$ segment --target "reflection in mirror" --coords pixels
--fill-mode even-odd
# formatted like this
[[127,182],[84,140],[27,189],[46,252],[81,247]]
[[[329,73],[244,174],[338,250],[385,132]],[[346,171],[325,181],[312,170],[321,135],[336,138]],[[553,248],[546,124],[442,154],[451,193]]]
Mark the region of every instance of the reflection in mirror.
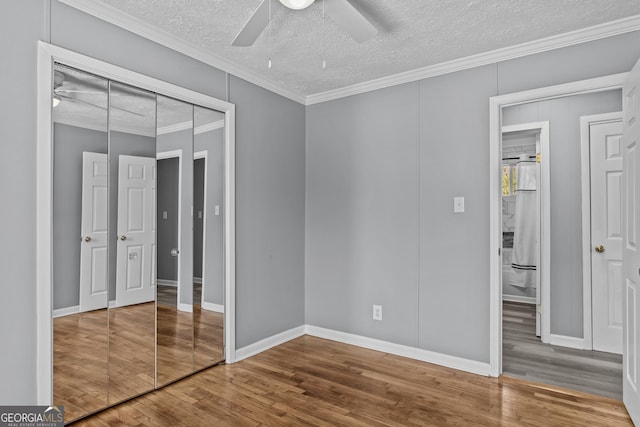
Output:
[[194,221],[193,225],[194,235],[193,279],[194,283],[194,369],[201,369],[224,360],[224,223],[223,215],[224,185],[224,114],[197,106],[194,109]]
[[107,182],[108,178],[107,157],[108,148],[107,123],[108,82],[104,79],[70,68],[56,64],[54,68],[53,119],[53,276],[53,402],[65,406],[65,422],[71,421],[106,406],[108,389],[107,364],[107,293],[108,233]]
[[191,208],[193,199],[192,186],[193,171],[191,163],[183,161],[193,157],[193,105],[158,95],[157,115],[157,144],[156,153],[158,168],[157,207],[158,280],[156,313],[157,319],[157,386],[163,385],[192,373],[193,369],[192,256],[192,241],[193,237]]
[[111,81],[109,100],[109,150],[110,168],[109,191],[109,237],[113,243],[109,247],[109,403],[113,404],[154,388],[155,344],[154,340],[155,324],[156,215],[155,208],[156,162],[155,156],[156,112],[156,94]]

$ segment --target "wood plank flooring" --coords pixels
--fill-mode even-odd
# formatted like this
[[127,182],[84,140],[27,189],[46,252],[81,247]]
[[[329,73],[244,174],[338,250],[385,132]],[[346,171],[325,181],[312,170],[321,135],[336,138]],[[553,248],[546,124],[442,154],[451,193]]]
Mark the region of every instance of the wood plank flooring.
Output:
[[157,385],[163,385],[203,368],[218,363],[224,359],[223,348],[224,314],[200,309],[200,305],[194,305],[194,313],[178,311],[175,306],[157,304],[157,337],[154,332],[156,327],[156,304],[152,302],[141,304],[93,311],[65,316],[54,319],[54,353],[53,357],[54,377],[54,403],[65,406],[65,419],[69,421],[154,389],[157,363]]
[[403,425],[412,426],[440,425],[517,426],[632,426],[622,402],[551,386],[538,385],[515,379],[497,379],[484,377],[392,355],[308,336],[304,336],[232,365],[222,365],[204,371],[154,392],[124,403],[78,422],[76,426],[258,426],[262,425],[375,426]]
[[595,351],[587,351],[543,344],[535,334],[535,306],[527,304],[503,302],[503,374],[537,382],[556,385],[576,390],[622,400],[622,359],[621,355]]

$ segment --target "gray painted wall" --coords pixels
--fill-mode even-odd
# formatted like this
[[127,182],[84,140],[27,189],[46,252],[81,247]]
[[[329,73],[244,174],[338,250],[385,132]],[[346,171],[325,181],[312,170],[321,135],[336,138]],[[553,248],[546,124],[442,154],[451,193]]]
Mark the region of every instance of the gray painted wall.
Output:
[[229,88],[230,102],[236,104],[236,246],[237,255],[236,298],[236,346],[240,348],[264,338],[300,325],[304,324],[304,250],[305,178],[305,108],[300,105],[231,75]]
[[0,211],[0,225],[5,244],[0,247],[0,269],[2,276],[0,287],[0,339],[3,349],[0,358],[0,404],[35,404],[36,392],[36,371],[35,367],[36,349],[36,315],[35,311],[36,291],[36,268],[35,264],[36,242],[36,71],[36,40],[47,38],[46,0],[5,0],[0,3],[0,25],[3,35],[0,39],[0,49],[7,60],[0,72],[1,81],[12,82],[3,89],[5,97],[13,102],[0,104],[0,115],[2,122],[0,129],[0,172],[3,178],[0,187],[0,198],[3,202]]
[[157,153],[178,150],[182,151],[180,207],[180,220],[181,224],[180,233],[179,254],[178,259],[180,275],[179,282],[179,303],[191,305],[193,301],[193,232],[192,215],[193,193],[193,145],[194,141],[192,128],[181,131],[158,135],[156,140],[157,144],[156,149]]
[[[306,118],[307,145],[306,302],[307,323],[484,362],[489,361],[489,96],[629,71],[640,55],[640,31],[424,80],[418,83],[390,88],[308,107]],[[397,150],[384,163],[379,160],[386,151],[378,132],[388,135]],[[465,196],[466,213],[453,214],[453,196]],[[371,305],[383,305],[383,321],[372,322]],[[553,333],[576,333],[573,327]],[[410,246],[409,229],[416,235]],[[580,244],[572,234],[571,245]]]
[[[419,82],[400,86],[310,107],[307,113],[307,265],[306,320],[310,324],[417,347],[419,342],[418,317],[419,313],[418,272],[418,193]],[[372,320],[372,304],[381,304],[383,308],[383,322]]]
[[[207,150],[207,181],[206,214],[207,218],[206,227],[206,235],[204,239],[206,281],[203,296],[205,302],[224,305],[224,128],[196,135],[194,136],[195,152]],[[215,216],[215,206],[219,206],[219,215]],[[194,276],[199,277],[195,270]]]
[[[12,201],[0,210],[0,220],[4,237],[13,244],[3,246],[0,259],[3,283],[12,285],[0,287],[0,339],[9,351],[3,352],[0,365],[0,404],[33,404],[36,398],[36,274],[35,261],[36,245],[36,78],[37,40],[42,40],[224,100],[227,91],[226,73],[52,0],[5,0],[0,3],[0,23],[3,29],[0,46],[12,65],[1,69],[3,81],[9,81],[4,94],[14,102],[0,106],[4,124],[0,128],[0,171],[13,185],[0,186],[2,199]],[[229,90],[234,93],[232,100],[237,106],[237,127],[246,129],[237,134],[237,144],[241,148],[236,160],[242,175],[236,189],[240,201],[237,214],[239,218],[237,257],[238,261],[237,342],[240,347],[304,323],[304,289],[304,107],[236,79],[231,80]],[[271,197],[254,193],[278,187]],[[245,211],[247,209],[260,210],[260,214]]]
[[53,189],[54,193],[53,206],[53,308],[57,309],[75,306],[79,305],[80,275],[80,262],[82,203],[82,182],[83,152],[107,153],[108,138],[107,133],[55,123],[54,128],[54,148]]
[[551,210],[551,264],[550,268],[551,312],[551,334],[583,338],[582,225],[580,117],[587,115],[621,111],[622,107],[621,90],[600,93],[574,96],[510,107],[503,109],[503,125],[509,125],[548,120],[550,124],[550,156],[549,163],[551,180],[550,184]]
[[178,258],[171,255],[171,249],[179,247],[178,236],[178,206],[179,160],[176,158],[157,160],[157,276],[158,280],[162,280],[177,281],[178,267]]

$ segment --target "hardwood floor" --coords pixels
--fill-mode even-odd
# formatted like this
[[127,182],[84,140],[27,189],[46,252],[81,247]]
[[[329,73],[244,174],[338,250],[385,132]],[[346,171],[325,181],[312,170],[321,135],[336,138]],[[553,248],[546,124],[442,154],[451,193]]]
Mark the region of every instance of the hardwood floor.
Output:
[[223,425],[256,426],[262,425],[379,426],[397,425],[420,426],[430,425],[529,426],[631,426],[631,422],[621,402],[556,387],[533,384],[517,379],[484,377],[396,356],[308,336],[304,336],[232,365],[222,365],[209,369],[159,390],[124,403],[78,422],[76,426],[213,426]]
[[83,415],[107,406],[108,373],[107,354],[107,309],[102,309],[53,319],[54,336],[53,349],[53,400],[56,405],[65,405],[65,418],[70,421]]
[[535,334],[535,306],[526,304],[503,302],[503,374],[537,382],[556,385],[576,390],[622,400],[622,359],[621,355],[595,351],[587,351],[543,344]]
[[175,306],[157,304],[157,337],[154,333],[156,326],[156,304],[152,302],[141,304],[93,311],[65,316],[54,319],[54,353],[53,357],[54,375],[54,403],[65,406],[65,419],[69,421],[154,389],[157,363],[157,379],[159,387],[202,368],[218,363],[224,359],[223,346],[223,314],[200,309],[200,305],[194,305],[194,313],[178,311]]

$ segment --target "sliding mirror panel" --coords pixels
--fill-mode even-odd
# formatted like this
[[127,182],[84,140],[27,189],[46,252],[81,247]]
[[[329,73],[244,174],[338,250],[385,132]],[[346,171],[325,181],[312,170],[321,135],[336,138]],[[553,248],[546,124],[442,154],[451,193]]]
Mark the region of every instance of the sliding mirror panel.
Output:
[[113,404],[154,389],[155,383],[155,319],[156,243],[156,94],[111,81],[109,101],[109,156],[110,168],[109,191],[109,236],[111,244],[109,250],[109,405]]
[[53,401],[65,407],[65,421],[71,421],[107,406],[108,382],[107,351],[107,303],[109,230],[108,213],[108,133],[108,83],[105,79],[57,64],[54,67],[54,92],[52,96],[53,138],[53,231],[52,249],[53,257]]
[[224,196],[224,114],[195,105],[194,110],[194,145],[193,168],[194,214],[193,224],[194,236],[193,242],[194,324],[194,366],[196,370],[224,361],[224,210],[223,206]]
[[158,170],[157,187],[157,238],[158,276],[156,313],[157,319],[157,386],[161,386],[185,376],[193,372],[193,312],[192,257],[193,234],[192,219],[193,187],[193,168],[191,160],[193,156],[193,105],[162,96],[158,96],[157,125],[157,141],[156,154]]

